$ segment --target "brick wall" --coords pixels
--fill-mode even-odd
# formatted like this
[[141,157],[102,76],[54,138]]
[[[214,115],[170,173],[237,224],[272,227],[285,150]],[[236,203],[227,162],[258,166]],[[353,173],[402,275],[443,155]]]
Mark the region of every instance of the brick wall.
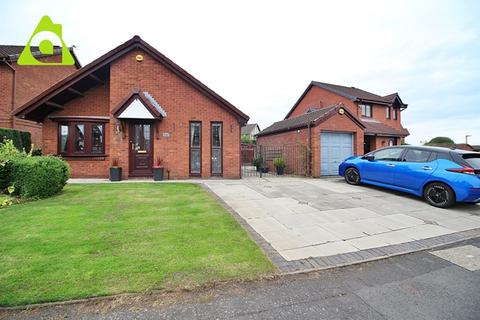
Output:
[[[210,121],[223,121],[223,177],[228,178],[240,178],[240,126],[235,117],[144,52],[133,50],[112,63],[110,69],[110,83],[88,91],[84,98],[78,98],[65,105],[65,109],[54,114],[59,115],[95,115],[110,116],[110,121],[106,128],[106,136],[108,157],[103,160],[68,160],[72,167],[74,176],[79,177],[93,176],[108,177],[108,168],[115,157],[123,170],[123,178],[127,178],[129,170],[129,150],[130,142],[128,128],[128,123],[124,128],[126,133],[116,133],[116,127],[117,121],[110,112],[135,89],[149,92],[167,112],[167,117],[158,122],[158,134],[154,131],[154,160],[158,157],[162,158],[166,170],[168,170],[172,179],[189,178],[189,121],[202,121],[202,177],[210,177]],[[56,152],[57,146],[57,123],[46,119],[44,134],[44,147],[50,152]],[[144,56],[143,62],[138,62],[135,58],[139,53]],[[163,133],[169,133],[169,138],[164,137]]]
[[[312,176],[316,177],[320,176],[320,160],[321,156],[320,151],[320,136],[321,132],[330,132],[353,133],[353,147],[355,155],[363,154],[363,141],[364,143],[363,129],[360,127],[345,115],[341,115],[337,113],[323,122],[312,128],[311,137],[312,141],[311,146]],[[257,144],[262,145],[279,146],[297,144],[302,144],[308,147],[308,128],[303,128],[301,129],[265,136],[258,137]]]
[[[12,99],[14,71],[4,63],[0,63],[0,127],[14,128],[23,131],[29,131],[32,136],[32,143],[38,147],[42,147],[42,132],[40,123],[19,119],[14,119],[11,114],[14,109],[19,107],[51,86],[64,78],[76,70],[76,66],[21,66],[14,62],[10,65],[15,69],[15,79],[14,104],[12,109]],[[37,59],[43,62],[57,62],[61,61],[61,56],[53,56],[51,57],[43,57]]]
[[[100,86],[90,89],[84,97],[79,97],[72,100],[65,104],[65,109],[56,111],[50,115],[55,116],[107,116],[109,113],[109,81]],[[111,162],[109,154],[110,146],[110,131],[111,123],[105,123],[105,148],[107,156],[103,158],[66,158],[72,169],[72,177],[108,177],[108,172]],[[58,150],[58,122],[46,118],[43,124],[43,148],[44,154],[57,154]]]
[[[355,115],[359,118],[361,117],[361,113],[357,103],[352,101],[351,100],[321,88],[313,86],[307,93],[289,117],[290,118],[303,114],[310,108],[320,108],[329,106],[341,102]],[[399,109],[397,113],[398,116],[396,120],[393,119],[393,107],[391,110],[391,118],[386,120],[386,106],[376,104],[372,104],[372,118],[396,128],[401,128],[401,113]]]
[[358,116],[358,111],[355,105],[352,101],[348,99],[326,90],[315,86],[313,86],[307,93],[303,98],[289,117],[290,118],[298,116],[305,113],[309,108],[321,108],[336,104],[342,102],[354,115]]

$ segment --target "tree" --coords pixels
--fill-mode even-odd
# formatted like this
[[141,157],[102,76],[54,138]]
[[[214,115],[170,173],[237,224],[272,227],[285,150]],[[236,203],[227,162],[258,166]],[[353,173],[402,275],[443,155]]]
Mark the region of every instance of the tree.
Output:
[[254,140],[248,135],[245,134],[241,135],[241,142],[245,144],[255,144],[255,140]]
[[452,145],[456,143],[451,139],[447,137],[443,137],[439,136],[440,137],[435,137],[428,142],[424,144],[428,146],[437,145]]

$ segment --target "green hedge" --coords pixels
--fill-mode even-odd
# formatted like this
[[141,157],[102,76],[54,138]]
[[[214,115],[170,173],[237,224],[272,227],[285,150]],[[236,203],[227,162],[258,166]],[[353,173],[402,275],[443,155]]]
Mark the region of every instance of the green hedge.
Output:
[[14,159],[12,162],[12,183],[15,188],[15,193],[26,198],[42,198],[51,196],[58,193],[62,190],[70,176],[70,168],[66,162],[60,158],[52,156],[39,156],[37,157],[27,157]]
[[31,136],[30,132],[26,132],[13,129],[5,128],[0,128],[0,143],[2,143],[6,140],[12,140],[16,148],[21,151],[25,150],[28,154],[31,148]]

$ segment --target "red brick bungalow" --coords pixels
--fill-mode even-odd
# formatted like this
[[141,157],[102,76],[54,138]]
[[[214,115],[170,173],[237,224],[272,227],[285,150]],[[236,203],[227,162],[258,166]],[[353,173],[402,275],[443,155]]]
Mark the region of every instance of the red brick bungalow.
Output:
[[227,178],[240,178],[240,129],[250,118],[140,38],[136,36],[97,59],[48,89],[24,105],[16,112],[16,116],[30,120],[43,122],[43,153],[61,155],[69,162],[74,177],[108,177],[109,167],[116,161],[123,169],[123,178],[143,176],[152,176],[152,167],[160,158],[170,179],[180,178],[220,176]]
[[257,144],[268,146],[298,144],[307,146],[310,151],[310,167],[311,175],[315,177],[323,175],[335,175],[338,171],[338,164],[348,156],[363,154],[380,147],[399,144],[404,137],[408,135],[408,131],[401,125],[401,111],[408,107],[402,101],[397,93],[385,96],[380,96],[360,89],[312,81],[299,99],[287,114],[284,120],[275,123],[257,135]]
[[[42,145],[42,127],[40,123],[17,118],[12,115],[16,109],[57,82],[63,79],[81,67],[79,62],[74,53],[73,48],[69,48],[70,52],[74,58],[75,64],[66,66],[50,66],[46,65],[38,66],[34,66],[18,65],[17,61],[25,46],[11,45],[0,45],[0,128],[11,128],[23,131],[29,131],[32,135],[32,143],[38,147]],[[54,48],[53,54],[46,56],[39,51],[38,47],[32,46],[31,49],[32,55],[41,63],[60,62],[62,58],[61,53],[61,48]]]

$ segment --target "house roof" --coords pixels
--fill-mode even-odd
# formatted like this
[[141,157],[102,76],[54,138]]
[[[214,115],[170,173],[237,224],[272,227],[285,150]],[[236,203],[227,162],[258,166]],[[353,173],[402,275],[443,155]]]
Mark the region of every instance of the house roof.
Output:
[[205,85],[191,75],[186,71],[165,56],[138,36],[134,37],[95,60],[54,85],[13,112],[15,116],[31,120],[40,121],[48,114],[59,108],[63,108],[63,104],[71,100],[97,84],[105,82],[109,76],[109,72],[110,64],[117,59],[132,50],[139,49],[144,51],[164,66],[229,112],[235,116],[239,123],[243,124],[250,120],[248,116]]
[[364,132],[366,133],[364,134],[379,135],[396,136],[400,137],[404,137],[409,135],[409,134],[408,130],[404,128],[398,129],[392,127],[386,124],[373,119],[368,119],[362,118],[360,121],[364,124],[365,128]]
[[321,88],[346,98],[353,101],[360,102],[381,104],[383,105],[392,106],[396,99],[402,108],[406,108],[408,105],[403,103],[399,97],[398,93],[394,93],[386,96],[382,96],[354,87],[350,87],[316,81],[312,81],[304,92],[292,108],[287,114],[285,118],[288,118],[310,89],[314,86]]
[[[25,46],[21,45],[0,45],[0,59],[6,60],[10,62],[14,62],[17,61]],[[62,54],[62,48],[59,46],[54,46],[53,53],[52,55],[45,55],[40,51],[38,46],[30,46],[33,57],[57,56]],[[77,68],[81,68],[81,65],[76,56],[74,52],[74,46],[68,48],[73,57]]]
[[259,132],[260,130],[260,129],[257,123],[251,123],[253,124],[248,124],[244,125],[241,129],[241,134],[247,134],[245,135],[251,134],[254,129],[258,127]]
[[360,120],[351,113],[342,103],[338,103],[327,107],[311,111],[301,115],[295,117],[280,121],[276,122],[270,126],[261,131],[257,136],[262,136],[282,132],[288,131],[304,127],[306,127],[310,124],[315,125],[324,121],[335,114],[341,107],[345,112],[345,114],[353,120],[358,125],[363,128],[365,127]]

